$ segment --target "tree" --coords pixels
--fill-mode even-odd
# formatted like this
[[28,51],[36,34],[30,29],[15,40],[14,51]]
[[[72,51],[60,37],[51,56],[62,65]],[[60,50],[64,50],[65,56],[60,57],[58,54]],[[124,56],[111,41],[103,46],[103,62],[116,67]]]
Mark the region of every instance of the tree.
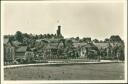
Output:
[[42,39],[43,37],[43,35],[41,33],[39,36],[39,39]]
[[35,39],[38,39],[38,35],[35,35]]
[[78,37],[76,37],[75,40],[78,41],[81,39]]
[[23,36],[27,38],[30,38],[28,34],[26,33],[24,33]]
[[14,36],[13,35],[9,37],[9,42],[11,42],[15,40]]
[[89,38],[85,38],[85,36],[82,40],[84,41],[82,42],[90,43],[91,42],[91,38],[87,37]]
[[124,61],[125,58],[124,55],[125,57],[124,52],[124,46],[120,46],[119,49],[120,56],[119,57],[120,60]]
[[109,42],[109,39],[107,38],[103,41],[105,42]]
[[4,35],[4,38],[6,38],[10,37],[10,35]]
[[30,46],[29,48],[28,46],[26,51],[31,51]]
[[95,43],[99,43],[99,40],[98,39],[94,39],[93,42]]
[[102,43],[105,41],[101,40],[98,42]]
[[68,47],[72,47],[73,45],[73,44],[72,40],[67,40],[66,45]]
[[18,40],[19,42],[23,42],[23,36],[22,32],[18,31],[17,31],[15,35],[17,41]]
[[110,38],[110,42],[122,42],[122,40],[119,35],[112,35]]

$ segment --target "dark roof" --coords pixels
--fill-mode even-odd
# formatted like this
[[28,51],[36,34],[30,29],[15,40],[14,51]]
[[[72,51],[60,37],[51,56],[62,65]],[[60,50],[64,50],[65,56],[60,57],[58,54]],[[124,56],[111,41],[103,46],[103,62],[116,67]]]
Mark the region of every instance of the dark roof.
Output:
[[17,51],[15,52],[26,52],[27,48],[27,46],[21,46],[15,50]]

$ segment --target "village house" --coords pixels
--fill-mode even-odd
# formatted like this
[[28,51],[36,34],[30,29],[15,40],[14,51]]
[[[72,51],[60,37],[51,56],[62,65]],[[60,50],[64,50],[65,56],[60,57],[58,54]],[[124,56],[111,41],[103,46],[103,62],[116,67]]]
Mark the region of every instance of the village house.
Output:
[[[86,59],[90,61],[90,60],[94,60],[107,59],[109,58],[114,59],[124,59],[124,43],[115,42],[111,43],[107,42],[97,42],[95,41],[93,42],[90,37],[85,38],[85,36],[83,39],[79,39],[79,37],[75,38],[74,37],[70,38],[64,38],[62,34],[61,33],[61,26],[59,25],[55,35],[53,33],[50,37],[50,34],[47,34],[42,37],[40,35],[39,39],[37,34],[37,38],[36,38],[31,34],[29,38],[25,37],[24,36],[23,42],[17,42],[19,41],[15,39],[13,40],[9,40],[9,38],[4,38],[4,59],[5,63],[7,62],[12,63],[15,61],[21,63],[41,62],[44,60],[47,61],[47,60],[58,59],[82,59],[86,60]],[[42,33],[41,35],[43,36]]]
[[[117,44],[111,43],[94,43],[98,48],[100,51],[101,60],[102,59],[115,59],[116,58],[117,60],[120,53],[118,48],[124,46],[122,44],[118,43],[119,44],[115,43]],[[122,47],[122,49],[123,49],[123,48]]]
[[27,46],[19,46],[15,51],[15,60],[17,60],[19,62],[23,61],[21,60],[25,58],[25,54],[27,50]]
[[16,41],[12,41],[10,42],[14,45],[13,46],[17,47],[21,45],[23,43]]
[[45,57],[48,59],[52,59],[63,58],[64,57],[63,53],[64,49],[64,44],[58,41],[59,42],[54,43],[50,43],[52,42],[48,43],[48,44],[44,51],[44,55],[47,55]]
[[97,59],[97,56],[99,52],[97,47],[92,43],[87,43],[87,44],[82,46],[80,50],[80,58],[85,58],[88,59],[86,58],[93,59]]
[[112,45],[109,43],[94,43],[94,45],[96,45],[98,49],[102,52],[102,51],[105,52],[101,54],[104,56],[110,56],[112,52]]
[[24,57],[24,61],[25,59],[26,63],[30,63],[34,61],[34,53],[31,51],[26,51]]
[[76,53],[77,53],[79,58],[83,58],[83,56],[84,55],[80,54],[86,52],[86,49],[85,52],[82,48],[81,50],[82,46],[83,46],[87,44],[88,43],[73,43],[74,49],[75,47]]
[[12,63],[14,61],[15,57],[15,48],[9,40],[9,38],[4,38],[4,62],[6,63],[7,62]]
[[73,43],[73,45],[76,50],[75,52],[77,52],[79,58],[83,59],[83,58],[87,59],[88,58],[90,54],[89,53],[91,52],[96,55],[97,55],[98,51],[98,48],[92,43]]

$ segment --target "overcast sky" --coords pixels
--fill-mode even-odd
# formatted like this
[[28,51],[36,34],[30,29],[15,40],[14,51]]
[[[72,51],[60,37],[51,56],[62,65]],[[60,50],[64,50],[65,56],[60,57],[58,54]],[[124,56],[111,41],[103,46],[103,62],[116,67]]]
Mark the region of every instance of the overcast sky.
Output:
[[[60,24],[62,27],[62,33],[64,37],[78,37],[76,36],[83,37],[90,37],[94,38],[103,39],[112,35],[119,35],[123,38],[124,31],[123,14],[123,3],[8,3],[4,5],[4,33],[7,34],[15,34],[16,31],[20,31],[24,33],[42,34],[46,34],[48,33],[53,34],[51,33],[55,34],[57,29],[57,25]],[[56,22],[59,20],[59,23]]]

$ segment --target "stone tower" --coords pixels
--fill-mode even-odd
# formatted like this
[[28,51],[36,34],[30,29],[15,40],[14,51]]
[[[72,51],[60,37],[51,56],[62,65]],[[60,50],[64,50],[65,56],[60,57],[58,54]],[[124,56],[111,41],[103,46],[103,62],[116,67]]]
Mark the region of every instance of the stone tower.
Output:
[[57,31],[57,36],[60,36],[61,34],[61,26],[59,24]]
[[61,26],[59,25],[56,33],[58,38],[63,38],[62,34],[61,33]]

